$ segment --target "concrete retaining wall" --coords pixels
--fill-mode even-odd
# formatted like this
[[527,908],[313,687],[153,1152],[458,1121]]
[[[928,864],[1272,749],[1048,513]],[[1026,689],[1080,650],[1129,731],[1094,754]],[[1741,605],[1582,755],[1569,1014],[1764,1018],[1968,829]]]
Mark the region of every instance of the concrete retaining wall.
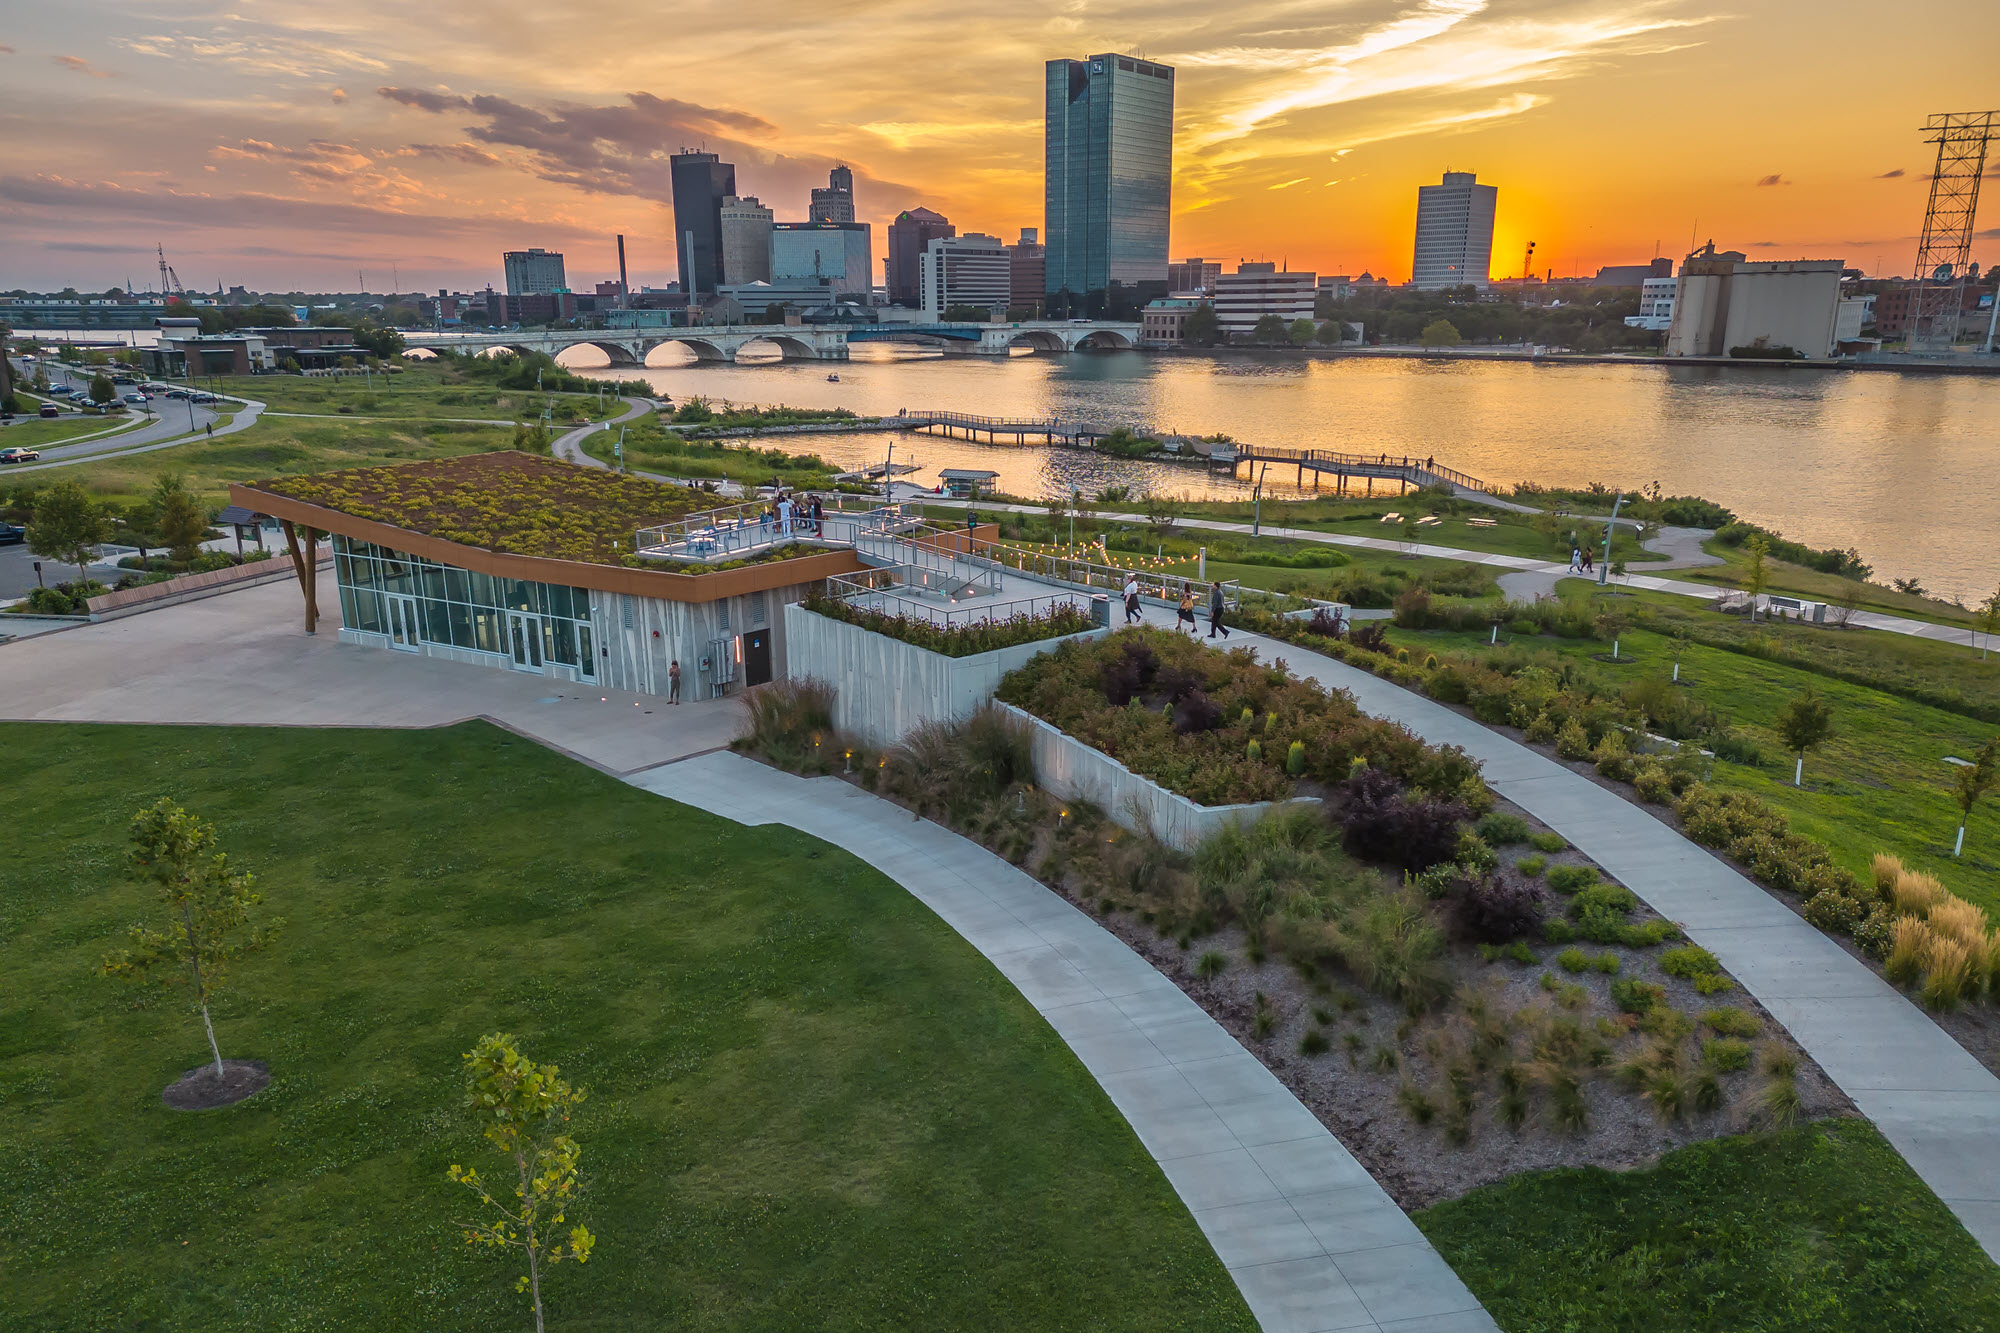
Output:
[[1129,770],[1122,763],[1020,709],[1002,702],[997,706],[1032,730],[1034,764],[1038,785],[1064,800],[1087,800],[1103,809],[1109,819],[1130,831],[1148,835],[1183,852],[1191,852],[1203,841],[1230,825],[1253,823],[1267,812],[1284,805],[1320,805],[1318,798],[1203,807]]
[[[282,579],[297,580],[289,555],[279,552],[268,559],[216,570],[182,575],[157,583],[109,592],[89,599],[90,620],[107,621]],[[322,546],[315,569],[326,569],[332,565],[331,546]],[[338,615],[336,602],[333,615]]]
[[955,659],[869,630],[825,617],[794,603],[784,606],[787,676],[820,678],[835,688],[835,726],[880,747],[895,743],[923,722],[961,720],[990,700],[1002,676],[1070,638],[1088,638],[1103,631],[1053,638]]

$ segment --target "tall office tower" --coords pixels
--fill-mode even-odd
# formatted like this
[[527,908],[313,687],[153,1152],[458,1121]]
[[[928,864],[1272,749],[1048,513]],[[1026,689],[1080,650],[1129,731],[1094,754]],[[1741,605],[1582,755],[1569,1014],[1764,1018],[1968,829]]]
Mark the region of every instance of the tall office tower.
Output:
[[855,221],[855,209],[852,171],[844,166],[836,166],[829,174],[829,187],[812,189],[808,220],[815,222],[840,222],[851,223]]
[[1064,317],[1101,316],[1136,318],[1137,309],[1166,291],[1172,149],[1174,68],[1113,53],[1081,60],[1055,59],[1046,65],[1045,284],[1050,314]]
[[770,281],[772,276],[771,253],[774,212],[755,197],[741,198],[731,197],[724,200],[720,213],[722,283],[732,285],[756,281]]
[[721,162],[715,153],[685,149],[669,158],[675,221],[674,249],[678,257],[681,290],[690,297],[714,292],[722,271],[721,212],[723,201],[736,195],[733,164]]
[[535,248],[524,251],[503,252],[503,264],[508,295],[546,294],[567,290],[563,253]]
[[922,307],[921,272],[924,252],[931,239],[955,236],[955,227],[943,216],[931,210],[920,207],[900,212],[889,227],[886,268],[887,297],[891,304],[914,308]]
[[1419,289],[1435,290],[1470,284],[1482,289],[1489,285],[1491,247],[1498,187],[1477,184],[1475,173],[1445,172],[1439,185],[1420,187],[1411,285]]

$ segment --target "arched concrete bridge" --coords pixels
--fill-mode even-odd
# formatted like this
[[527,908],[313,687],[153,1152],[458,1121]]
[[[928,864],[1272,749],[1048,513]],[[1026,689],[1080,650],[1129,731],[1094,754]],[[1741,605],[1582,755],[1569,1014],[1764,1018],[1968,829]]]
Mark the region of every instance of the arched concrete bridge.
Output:
[[745,347],[759,343],[774,346],[786,360],[846,360],[850,345],[859,342],[903,342],[941,347],[948,355],[1009,355],[1016,346],[1049,353],[1131,348],[1136,345],[1140,329],[1137,323],[1038,321],[1004,324],[903,324],[800,326],[757,325],[565,330],[530,329],[495,333],[440,334],[415,332],[404,335],[410,348],[533,351],[553,355],[568,348],[586,345],[602,350],[614,366],[642,366],[652,351],[668,342],[684,345],[701,361],[734,362]]

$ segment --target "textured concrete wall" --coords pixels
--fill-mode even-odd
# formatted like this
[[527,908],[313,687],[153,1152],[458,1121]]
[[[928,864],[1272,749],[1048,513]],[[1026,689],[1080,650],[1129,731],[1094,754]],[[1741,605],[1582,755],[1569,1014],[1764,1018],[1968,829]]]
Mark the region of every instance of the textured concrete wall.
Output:
[[[760,629],[771,630],[773,680],[787,676],[787,636],[783,611],[807,592],[809,585],[800,583],[697,604],[608,592],[591,592],[592,627],[599,644],[599,683],[611,688],[665,695],[670,661],[679,660],[683,674],[683,698],[690,701],[710,697],[710,687],[700,674],[698,665],[712,643]],[[741,667],[727,692],[736,693],[743,688]]]
[[1199,805],[1131,771],[1121,763],[1018,708],[1002,703],[998,707],[1031,729],[1037,785],[1064,800],[1086,800],[1103,809],[1110,820],[1131,831],[1146,834],[1182,851],[1191,851],[1210,836],[1233,824],[1254,822],[1265,813],[1286,804],[1320,805],[1318,798],[1300,798],[1291,802],[1267,802],[1208,807]]
[[788,676],[818,678],[835,687],[835,725],[877,746],[896,743],[922,722],[961,720],[989,700],[1003,675],[1070,638],[1087,638],[1100,631],[1039,641],[963,658],[951,658],[790,604],[784,607]]

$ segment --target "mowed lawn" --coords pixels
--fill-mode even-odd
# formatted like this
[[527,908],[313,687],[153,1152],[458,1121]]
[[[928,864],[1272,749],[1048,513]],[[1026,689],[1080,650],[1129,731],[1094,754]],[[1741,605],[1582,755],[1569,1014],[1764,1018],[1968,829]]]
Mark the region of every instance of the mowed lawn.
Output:
[[[1127,1125],[1062,1043],[987,962],[894,883],[847,854],[780,827],[746,829],[648,795],[481,722],[424,733],[0,724],[10,770],[8,855],[0,863],[0,1107],[8,1167],[0,1189],[0,1304],[14,1329],[494,1329],[532,1326],[513,1258],[466,1246],[455,1227],[473,1201],[444,1177],[453,1162],[498,1168],[461,1106],[460,1055],[485,1032],[506,1031],[590,1092],[575,1121],[589,1192],[576,1212],[600,1238],[589,1265],[558,1267],[545,1277],[551,1329],[1254,1329],[1229,1277]],[[190,1115],[165,1108],[159,1091],[206,1055],[181,991],[158,996],[95,974],[96,963],[153,905],[123,871],[130,815],[162,794],[209,818],[286,925],[277,945],[243,965],[215,1017],[225,1055],[268,1061],[272,1085],[238,1107]]]
[[1983,1333],[2000,1327],[2000,1270],[1869,1123],[1848,1118],[1707,1142],[1669,1152],[1652,1168],[1620,1174],[1593,1168],[1523,1174],[1419,1213],[1414,1220],[1508,1333]]

